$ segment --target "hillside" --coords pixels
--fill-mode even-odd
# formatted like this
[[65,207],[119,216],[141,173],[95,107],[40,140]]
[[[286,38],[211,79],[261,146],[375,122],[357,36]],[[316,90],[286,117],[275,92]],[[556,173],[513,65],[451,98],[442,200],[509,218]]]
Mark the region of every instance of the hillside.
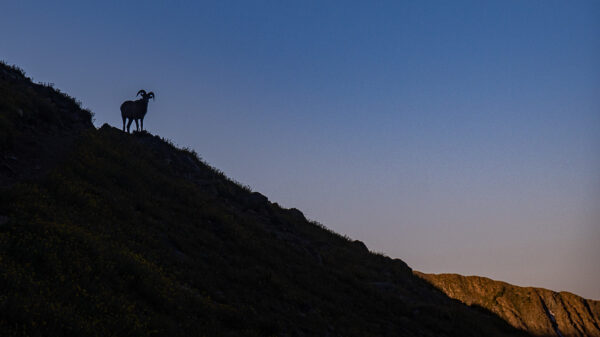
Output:
[[554,292],[546,289],[529,287],[519,287],[503,282],[495,281],[488,278],[475,276],[464,276],[453,274],[431,274],[415,273],[419,276],[430,282],[449,296],[471,306],[479,306],[491,311],[508,322],[514,327],[525,330],[534,335],[543,336],[555,335],[569,337],[600,336],[600,301],[588,300],[567,292]]
[[22,70],[0,62],[0,187],[6,187],[19,180],[45,174],[49,168],[55,166],[72,146],[74,141],[83,131],[93,128],[91,111],[81,109],[79,102],[55,89],[50,85],[34,84],[27,78]]
[[415,275],[403,261],[370,252],[364,244],[335,233],[318,223],[307,220],[298,209],[286,209],[226,177],[223,173],[207,165],[192,151],[177,148],[160,137],[144,133],[130,135],[107,125],[97,129],[92,125],[90,112],[82,109],[76,101],[49,86],[32,83],[19,69],[0,64],[0,330],[3,336],[525,336],[488,311],[470,308],[448,297]]

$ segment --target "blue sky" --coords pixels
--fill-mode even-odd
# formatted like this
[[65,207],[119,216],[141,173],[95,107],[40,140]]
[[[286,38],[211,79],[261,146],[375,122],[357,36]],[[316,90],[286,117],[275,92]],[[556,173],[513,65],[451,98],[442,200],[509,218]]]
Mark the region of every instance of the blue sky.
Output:
[[600,206],[600,2],[594,1],[418,1],[410,2],[388,1],[251,1],[151,1],[54,2],[22,0],[5,2],[0,13],[0,58],[21,67],[36,81],[50,82],[79,99],[95,113],[97,126],[107,123],[120,128],[119,104],[143,88],[157,93],[144,123],[150,131],[194,149],[208,162],[284,206],[295,207],[334,230],[365,242],[369,248],[406,261],[412,268],[427,272],[452,272],[482,275],[514,283],[568,291],[600,300]]

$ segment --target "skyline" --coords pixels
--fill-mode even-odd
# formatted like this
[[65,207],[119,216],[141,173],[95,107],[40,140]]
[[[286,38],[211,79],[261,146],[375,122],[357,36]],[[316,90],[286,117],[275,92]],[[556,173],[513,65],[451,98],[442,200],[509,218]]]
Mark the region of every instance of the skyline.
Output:
[[151,132],[196,150],[207,162],[283,206],[293,207],[337,232],[365,242],[369,248],[403,260],[417,271],[485,276],[523,286],[539,286],[599,300],[600,212],[600,94],[600,3],[506,2],[493,4],[476,2],[395,4],[325,3],[281,4],[276,2],[226,3],[144,2],[144,6],[114,2],[87,5],[71,1],[52,4],[29,2],[10,3],[0,16],[0,29],[11,33],[0,41],[0,59],[23,68],[36,81],[55,83],[56,87],[78,99],[95,113],[96,127],[106,123],[121,128],[119,105],[141,89],[155,92],[144,125]]

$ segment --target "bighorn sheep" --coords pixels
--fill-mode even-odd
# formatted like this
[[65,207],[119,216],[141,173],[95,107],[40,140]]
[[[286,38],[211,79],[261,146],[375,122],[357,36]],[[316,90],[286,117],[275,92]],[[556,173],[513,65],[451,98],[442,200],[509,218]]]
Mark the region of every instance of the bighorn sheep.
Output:
[[141,95],[142,98],[135,101],[126,101],[122,104],[120,108],[123,122],[123,130],[125,133],[125,125],[127,118],[129,121],[127,124],[127,133],[131,132],[130,131],[130,126],[133,120],[135,120],[136,126],[136,130],[140,132],[140,125],[138,125],[138,119],[141,123],[141,129],[143,132],[143,119],[147,112],[148,102],[151,97],[154,101],[154,92],[145,93],[147,92],[144,90],[140,90],[136,96]]

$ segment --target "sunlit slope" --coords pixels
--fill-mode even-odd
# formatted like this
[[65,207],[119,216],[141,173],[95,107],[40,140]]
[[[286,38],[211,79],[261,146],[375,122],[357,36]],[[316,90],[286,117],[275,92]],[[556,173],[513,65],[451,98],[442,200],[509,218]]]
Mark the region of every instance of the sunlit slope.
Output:
[[[52,148],[60,156],[43,162],[44,168],[37,174],[1,171],[7,183],[0,191],[0,330],[3,336],[512,336],[524,335],[489,313],[473,309],[450,299],[418,277],[402,261],[369,252],[363,244],[332,232],[317,223],[308,221],[299,210],[282,208],[261,195],[232,181],[200,160],[194,153],[176,148],[159,137],[144,133],[129,135],[107,125],[96,130],[79,106],[65,107],[61,117],[42,123],[22,119],[44,113],[55,114],[41,105],[31,109],[24,100],[0,106],[0,115],[12,131],[3,144],[1,157],[14,156],[12,171],[36,162],[37,150],[19,152],[18,140],[31,139]],[[0,76],[2,90],[27,91],[31,100],[37,95],[61,95],[53,90],[37,93],[35,85],[22,78],[16,82]],[[67,143],[53,143],[53,135],[65,133],[73,140]],[[0,65],[4,73],[16,70]],[[73,116],[86,116],[83,123]]]
[[568,292],[556,292],[540,288],[520,287],[482,277],[472,276],[467,277],[455,274],[428,274],[416,273],[420,276],[429,281],[449,296],[469,305],[480,306],[495,313],[515,327],[528,331],[534,335],[547,336],[557,335],[568,336],[600,336],[600,302],[585,299]]

